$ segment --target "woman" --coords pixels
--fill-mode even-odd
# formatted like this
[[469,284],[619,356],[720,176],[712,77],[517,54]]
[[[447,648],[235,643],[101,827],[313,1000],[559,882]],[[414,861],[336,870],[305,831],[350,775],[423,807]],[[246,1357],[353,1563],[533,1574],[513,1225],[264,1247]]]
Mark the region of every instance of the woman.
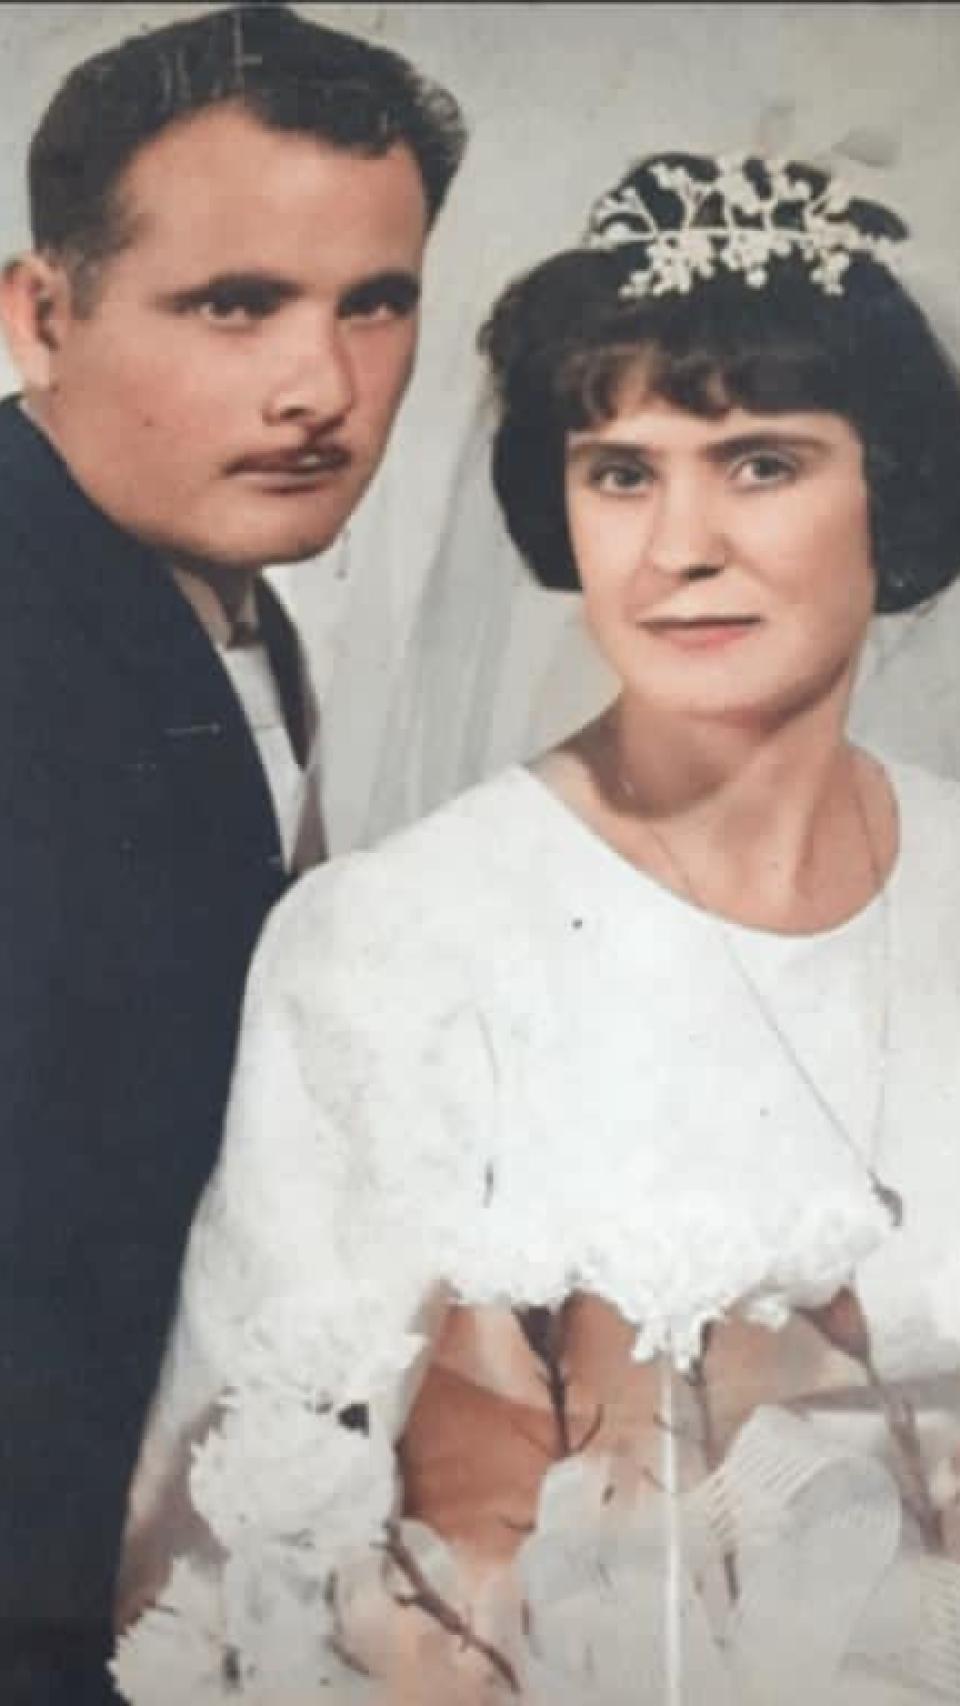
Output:
[[[605,715],[529,768],[511,768],[372,853],[336,863],[301,884],[268,928],[252,978],[224,1154],[194,1227],[178,1319],[134,1494],[128,1581],[134,1605],[180,1552],[160,1601],[121,1643],[117,1676],[131,1701],[178,1698],[487,1700],[918,1700],[960,1675],[949,1652],[879,1667],[876,1625],[906,1605],[893,1562],[899,1531],[945,1556],[952,1434],[938,1435],[939,1481],[927,1481],[914,1422],[883,1381],[939,1379],[960,1361],[946,1287],[960,1174],[960,790],[854,748],[844,734],[850,689],[871,614],[920,604],[960,569],[960,389],[929,328],[888,265],[905,227],[809,167],[667,154],[643,162],[595,206],[584,245],[549,260],[506,292],[484,334],[501,402],[494,475],[511,534],[546,584],[582,587],[588,623],[621,688]],[[784,1508],[812,1487],[824,1505],[789,1555],[791,1592],[771,1601],[772,1567],[748,1574],[754,1533],[730,1489],[736,1460],[755,1494],[774,1433],[776,1469],[795,1464]],[[888,1420],[905,1490],[903,1508],[847,1448],[865,1377]],[[596,1576],[610,1565],[611,1508],[631,1540],[614,1621],[598,1634]],[[690,1432],[715,1491],[696,1572],[691,1510],[672,1496],[691,1474]],[[822,1435],[792,1432],[790,1401],[841,1386],[850,1400]],[[857,1523],[834,1525],[855,1483]],[[657,1559],[638,1593],[638,1558]]]

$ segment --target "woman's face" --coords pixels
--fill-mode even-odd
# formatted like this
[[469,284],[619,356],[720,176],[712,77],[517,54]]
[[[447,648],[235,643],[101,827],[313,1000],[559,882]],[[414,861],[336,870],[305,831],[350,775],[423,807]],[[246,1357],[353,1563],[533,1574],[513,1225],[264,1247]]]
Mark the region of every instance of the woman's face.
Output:
[[618,413],[598,425],[567,435],[566,496],[570,536],[584,591],[587,618],[596,640],[626,691],[669,713],[742,722],[776,723],[844,687],[852,678],[874,604],[875,580],[861,438],[845,418],[827,411],[761,414],[734,407],[719,418],[703,418],[648,393],[638,384],[623,386]]

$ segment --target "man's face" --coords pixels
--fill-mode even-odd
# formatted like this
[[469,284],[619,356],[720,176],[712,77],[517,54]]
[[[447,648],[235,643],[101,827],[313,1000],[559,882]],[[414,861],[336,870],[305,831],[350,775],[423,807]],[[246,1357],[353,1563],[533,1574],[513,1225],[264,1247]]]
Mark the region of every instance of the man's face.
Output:
[[119,525],[174,558],[241,567],[295,560],[322,550],[334,540],[378,466],[415,354],[419,281],[427,221],[421,178],[413,155],[401,144],[379,159],[350,154],[309,136],[268,130],[240,108],[218,107],[171,127],[136,154],[119,187],[135,221],[132,243],[106,263],[89,314],[78,314],[63,278],[48,328],[53,344],[49,387],[32,401],[43,424],[86,493]]

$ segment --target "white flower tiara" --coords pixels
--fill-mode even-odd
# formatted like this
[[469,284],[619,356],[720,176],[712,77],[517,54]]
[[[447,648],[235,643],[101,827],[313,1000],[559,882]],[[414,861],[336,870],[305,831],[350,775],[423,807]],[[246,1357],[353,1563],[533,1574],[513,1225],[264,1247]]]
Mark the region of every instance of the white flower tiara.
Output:
[[[661,225],[639,191],[629,183],[601,197],[592,207],[583,246],[593,250],[610,250],[626,245],[644,245],[647,263],[633,272],[620,288],[619,297],[630,298],[689,292],[696,280],[712,278],[719,268],[744,275],[747,285],[760,289],[767,283],[770,262],[795,255],[807,266],[811,280],[827,294],[842,295],[844,276],[855,254],[865,254],[886,263],[900,237],[870,235],[849,217],[850,195],[834,178],[817,190],[799,168],[785,161],[763,160],[765,189],[746,171],[749,155],[721,156],[711,163],[716,174],[706,179],[694,176],[684,167],[655,161],[648,170],[661,189],[674,193],[680,207],[680,223]],[[709,222],[703,216],[705,205],[712,204]]]

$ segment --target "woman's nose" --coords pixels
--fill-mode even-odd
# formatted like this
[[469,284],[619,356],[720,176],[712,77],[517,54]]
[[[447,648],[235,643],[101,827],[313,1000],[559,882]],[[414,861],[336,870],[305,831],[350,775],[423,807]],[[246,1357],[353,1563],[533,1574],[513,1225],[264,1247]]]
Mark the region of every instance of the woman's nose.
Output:
[[644,565],[658,574],[686,580],[703,578],[719,572],[723,568],[727,554],[715,507],[708,492],[700,482],[686,479],[672,482],[666,479],[655,493],[649,512],[649,528],[645,539]]

